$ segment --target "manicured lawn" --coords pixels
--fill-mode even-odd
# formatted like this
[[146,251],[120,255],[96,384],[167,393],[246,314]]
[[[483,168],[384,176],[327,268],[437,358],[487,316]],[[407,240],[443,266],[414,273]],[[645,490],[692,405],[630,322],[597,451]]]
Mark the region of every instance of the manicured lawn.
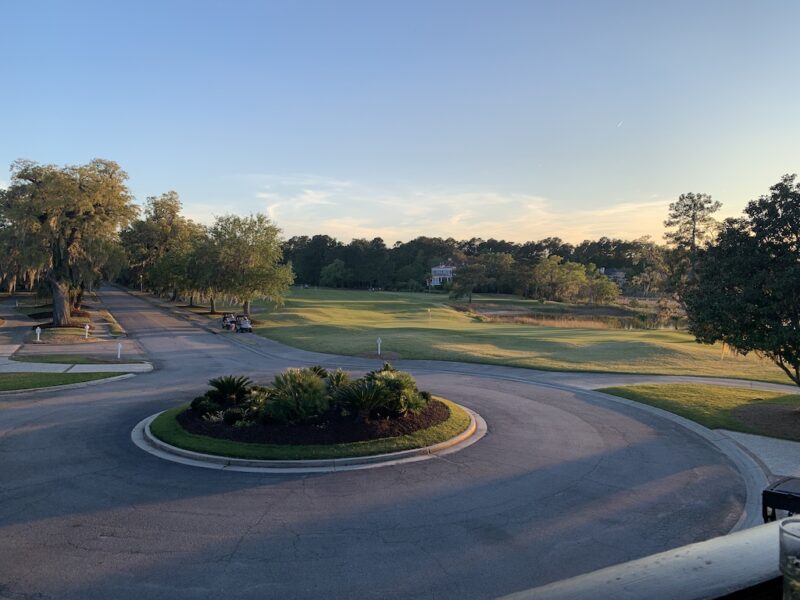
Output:
[[[643,330],[564,328],[484,321],[446,306],[450,301],[446,295],[293,288],[283,307],[273,311],[267,305],[257,303],[255,317],[264,323],[255,328],[258,334],[292,346],[314,351],[350,355],[375,353],[376,337],[381,337],[383,350],[399,354],[401,358],[464,361],[553,370],[664,374],[686,374],[786,382],[786,376],[771,363],[754,357],[721,356],[721,347],[700,345],[685,332],[670,330]],[[539,303],[499,296],[500,301],[538,307]],[[481,301],[499,301],[497,296],[480,296]]]
[[7,391],[56,386],[98,380],[120,375],[123,373],[2,373],[0,376],[0,391]]
[[600,389],[599,391],[655,406],[690,419],[712,429],[719,428],[784,438],[800,440],[800,394],[788,394],[750,389],[697,384],[644,384]]
[[11,360],[20,362],[39,363],[62,364],[118,364],[122,363],[127,364],[144,362],[139,360],[127,360],[105,359],[75,354],[25,354],[21,355],[17,354],[10,357]]
[[287,445],[244,443],[187,433],[176,420],[176,416],[188,408],[187,404],[164,412],[150,424],[151,433],[159,439],[169,444],[200,453],[249,459],[276,460],[325,459],[372,455],[424,447],[445,441],[461,433],[468,427],[470,420],[469,415],[461,408],[449,401],[437,398],[447,404],[451,412],[450,419],[433,427],[404,436],[359,442],[328,445]]

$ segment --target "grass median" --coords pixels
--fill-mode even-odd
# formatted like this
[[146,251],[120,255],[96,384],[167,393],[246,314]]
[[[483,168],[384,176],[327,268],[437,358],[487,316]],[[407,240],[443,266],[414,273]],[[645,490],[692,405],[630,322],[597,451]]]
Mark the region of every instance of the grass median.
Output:
[[188,404],[166,411],[158,416],[150,425],[151,434],[169,444],[191,451],[213,455],[256,460],[302,460],[343,458],[375,455],[425,447],[446,441],[465,431],[470,423],[470,415],[461,407],[445,399],[436,398],[446,404],[450,410],[450,417],[438,425],[403,436],[358,442],[326,445],[289,445],[246,443],[192,434],[185,431],[176,420],[177,416],[188,408]]
[[724,429],[800,441],[800,395],[751,389],[700,384],[678,384],[646,384],[604,388],[599,391],[658,407],[692,420],[712,429]]
[[0,391],[13,391],[49,387],[72,384],[81,383],[115,377],[124,373],[2,373],[0,376]]

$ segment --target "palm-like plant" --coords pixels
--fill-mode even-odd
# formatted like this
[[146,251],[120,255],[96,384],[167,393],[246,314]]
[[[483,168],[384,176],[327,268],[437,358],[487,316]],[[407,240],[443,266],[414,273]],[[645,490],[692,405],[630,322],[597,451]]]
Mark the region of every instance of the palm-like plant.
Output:
[[338,403],[345,408],[363,419],[369,418],[372,413],[383,407],[386,401],[386,389],[381,385],[369,380],[359,379],[347,385],[342,387],[337,390],[335,396]]
[[242,402],[245,398],[252,383],[250,379],[244,376],[234,376],[230,375],[212,379],[208,382],[211,388],[206,394],[209,398],[223,405],[236,405]]

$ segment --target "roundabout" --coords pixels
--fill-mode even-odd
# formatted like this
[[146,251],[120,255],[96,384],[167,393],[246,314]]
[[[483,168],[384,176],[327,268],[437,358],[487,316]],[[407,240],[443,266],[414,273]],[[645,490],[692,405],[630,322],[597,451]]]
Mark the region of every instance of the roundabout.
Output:
[[468,418],[466,428],[454,436],[432,445],[393,452],[336,458],[304,459],[275,459],[267,460],[236,458],[231,456],[213,455],[197,452],[168,443],[152,433],[150,425],[167,411],[153,415],[138,423],[131,434],[132,441],[141,449],[157,457],[186,465],[206,468],[255,473],[324,473],[338,471],[355,470],[397,465],[444,456],[457,452],[477,442],[486,434],[487,426],[482,417],[473,411],[460,407]]
[[[557,388],[540,381],[493,377],[487,368],[475,364],[456,374],[429,365],[404,364],[423,388],[481,415],[488,425],[465,442],[432,454],[407,457],[384,468],[336,468],[316,472],[248,471],[252,467],[216,464],[210,468],[187,468],[187,457],[164,457],[141,451],[146,421],[176,405],[175,398],[191,398],[209,377],[244,371],[268,378],[298,364],[322,364],[362,373],[375,367],[375,361],[315,355],[268,343],[258,353],[238,346],[121,291],[106,291],[102,297],[121,323],[146,349],[158,370],[107,386],[14,395],[2,399],[0,486],[0,553],[13,558],[0,565],[0,590],[12,597],[193,599],[202,597],[379,598],[493,598],[730,532],[742,516],[748,495],[738,466],[709,439],[662,415],[575,388]],[[138,422],[139,445],[131,443],[131,428]]]

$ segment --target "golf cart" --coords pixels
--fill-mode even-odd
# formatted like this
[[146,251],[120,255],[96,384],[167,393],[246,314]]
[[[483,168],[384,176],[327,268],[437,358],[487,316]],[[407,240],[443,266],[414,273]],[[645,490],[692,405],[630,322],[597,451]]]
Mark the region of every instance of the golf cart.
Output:
[[252,325],[248,315],[241,315],[237,315],[235,319],[235,332],[252,332]]
[[221,325],[222,329],[234,331],[235,327],[236,319],[232,313],[224,313],[221,320]]

